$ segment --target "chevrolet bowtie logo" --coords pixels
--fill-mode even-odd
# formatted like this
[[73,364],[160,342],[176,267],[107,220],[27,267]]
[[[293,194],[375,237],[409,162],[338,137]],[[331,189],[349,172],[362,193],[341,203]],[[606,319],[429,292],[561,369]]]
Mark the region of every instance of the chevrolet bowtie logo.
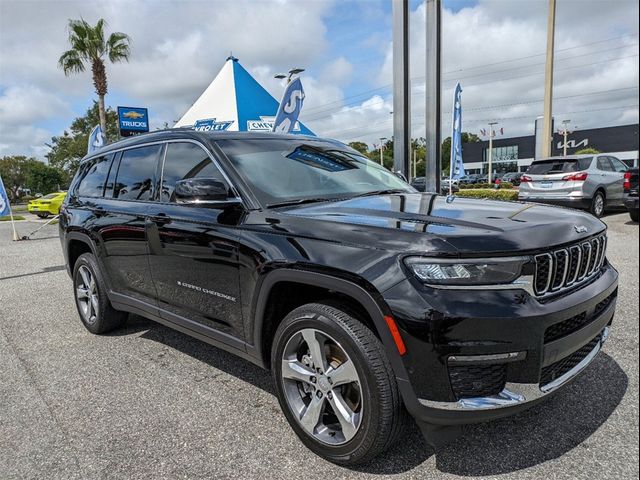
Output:
[[126,118],[134,119],[138,119],[144,117],[144,114],[138,112],[132,111],[127,111],[129,112],[125,112],[122,116]]

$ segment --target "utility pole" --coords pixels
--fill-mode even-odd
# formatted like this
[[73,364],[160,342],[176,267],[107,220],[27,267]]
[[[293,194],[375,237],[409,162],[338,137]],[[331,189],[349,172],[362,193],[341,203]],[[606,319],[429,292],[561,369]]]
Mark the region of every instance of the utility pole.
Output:
[[409,38],[409,0],[392,0],[393,48],[393,165],[393,172],[400,172],[408,179],[411,175],[411,146],[410,79]]
[[544,111],[542,146],[542,156],[547,157],[551,156],[552,137],[552,112],[553,90],[554,45],[555,27],[556,0],[549,0],[549,5],[547,29],[547,48],[546,55],[545,78]]
[[425,133],[426,143],[425,168],[425,192],[440,192],[441,164],[440,154],[441,142],[441,24],[442,0],[426,0],[426,79],[425,86],[426,90],[425,121],[426,129]]
[[492,160],[493,137],[495,136],[495,132],[493,128],[498,122],[489,122],[489,140],[488,163],[488,175],[487,177],[489,185],[493,183]]
[[567,155],[567,150],[568,144],[567,146],[568,135],[573,132],[570,132],[567,127],[570,122],[570,120],[565,120],[562,122],[563,128],[558,132],[563,135],[563,156],[566,157]]

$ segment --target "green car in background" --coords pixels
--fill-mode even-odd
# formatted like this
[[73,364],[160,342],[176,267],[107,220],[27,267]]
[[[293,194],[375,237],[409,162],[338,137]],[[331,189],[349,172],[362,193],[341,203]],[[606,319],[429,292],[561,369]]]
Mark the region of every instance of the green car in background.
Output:
[[54,193],[51,193],[40,198],[32,200],[28,203],[28,212],[34,214],[41,218],[46,218],[50,215],[58,215],[63,201],[67,194],[67,192],[58,192]]

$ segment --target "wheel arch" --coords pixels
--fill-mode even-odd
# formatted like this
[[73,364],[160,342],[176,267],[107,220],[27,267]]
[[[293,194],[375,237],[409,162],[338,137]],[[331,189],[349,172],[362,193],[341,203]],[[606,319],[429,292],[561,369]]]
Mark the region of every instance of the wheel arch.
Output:
[[[327,274],[301,270],[285,269],[279,269],[268,273],[262,282],[253,309],[253,345],[247,345],[248,350],[253,350],[252,355],[262,362],[263,366],[269,368],[270,345],[265,345],[265,340],[268,336],[269,328],[268,305],[271,294],[278,285],[284,283],[294,283],[327,290],[351,300],[361,307],[371,321],[374,332],[382,342],[397,378],[407,379],[407,374],[391,333],[386,323],[383,309],[370,293],[361,286],[351,281]],[[283,318],[280,318],[275,326],[276,327]]]
[[95,246],[87,234],[80,232],[69,232],[66,236],[66,247],[68,271],[71,276],[73,272],[75,264],[80,255],[84,253],[91,253],[97,257]]

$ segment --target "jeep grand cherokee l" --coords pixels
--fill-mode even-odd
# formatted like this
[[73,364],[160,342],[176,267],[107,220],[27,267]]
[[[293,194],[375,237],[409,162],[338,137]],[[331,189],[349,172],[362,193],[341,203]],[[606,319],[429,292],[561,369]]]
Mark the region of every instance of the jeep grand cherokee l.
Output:
[[247,133],[209,133],[178,129],[136,136],[110,145],[83,159],[61,213],[60,236],[80,318],[89,331],[100,334],[120,326],[131,311],[236,354],[270,370],[282,410],[293,430],[311,450],[342,465],[368,461],[399,438],[408,411],[432,444],[442,443],[462,424],[508,416],[532,405],[569,382],[595,358],[607,336],[616,305],[617,271],[606,261],[606,226],[590,214],[540,205],[452,199],[417,191],[364,156],[340,143],[313,137]]

